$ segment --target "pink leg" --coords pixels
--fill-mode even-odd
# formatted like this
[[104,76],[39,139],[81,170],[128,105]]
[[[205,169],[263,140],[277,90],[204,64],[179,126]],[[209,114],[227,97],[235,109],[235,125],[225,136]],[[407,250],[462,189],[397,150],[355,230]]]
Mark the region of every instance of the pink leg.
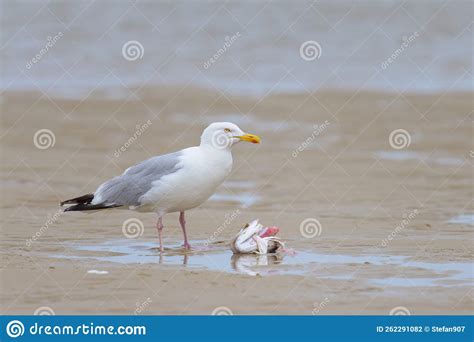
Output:
[[186,223],[184,213],[184,211],[183,210],[180,214],[179,219],[183,233],[184,239],[184,245],[185,249],[191,249],[191,247],[189,243],[187,238],[186,227]]
[[158,234],[159,238],[160,252],[163,252],[164,250],[162,239],[162,229],[163,231],[162,217],[159,217],[157,222],[157,226]]

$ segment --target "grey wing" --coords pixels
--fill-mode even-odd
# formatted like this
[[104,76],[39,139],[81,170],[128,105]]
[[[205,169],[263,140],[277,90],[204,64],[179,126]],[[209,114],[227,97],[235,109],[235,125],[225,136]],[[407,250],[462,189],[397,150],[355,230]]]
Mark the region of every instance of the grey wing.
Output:
[[127,206],[139,206],[141,197],[150,190],[154,181],[158,180],[164,176],[175,172],[180,169],[180,161],[181,151],[169,154],[153,157],[127,169],[122,175],[109,180],[102,184],[97,190],[94,195],[94,202],[120,205]]

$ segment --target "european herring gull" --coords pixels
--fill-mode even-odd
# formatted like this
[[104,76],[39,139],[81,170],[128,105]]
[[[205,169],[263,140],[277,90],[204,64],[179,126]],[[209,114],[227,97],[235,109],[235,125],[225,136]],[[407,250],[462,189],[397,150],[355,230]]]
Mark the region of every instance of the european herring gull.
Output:
[[111,179],[100,185],[95,192],[61,202],[60,206],[69,205],[64,211],[80,211],[99,210],[116,208],[134,210],[140,212],[156,212],[158,216],[157,226],[160,248],[163,252],[162,232],[163,228],[162,218],[166,213],[180,212],[179,221],[183,232],[185,249],[191,249],[186,232],[185,211],[197,207],[208,199],[231,172],[232,166],[231,146],[241,141],[260,143],[260,138],[256,135],[244,133],[236,124],[225,122],[216,122],[208,126],[202,133],[200,145],[188,148],[172,153],[153,157],[129,168],[121,175]]

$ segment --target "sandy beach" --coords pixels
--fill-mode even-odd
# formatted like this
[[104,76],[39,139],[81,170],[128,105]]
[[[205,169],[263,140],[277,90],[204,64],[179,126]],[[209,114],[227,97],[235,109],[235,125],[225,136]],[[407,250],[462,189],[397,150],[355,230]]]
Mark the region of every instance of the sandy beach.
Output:
[[[393,308],[402,307],[412,314],[466,314],[472,311],[472,220],[462,216],[472,211],[471,100],[471,94],[452,94],[399,96],[380,93],[317,92],[302,95],[270,96],[260,99],[225,97],[218,93],[189,87],[178,89],[149,89],[137,92],[137,99],[126,103],[119,100],[101,100],[93,93],[88,101],[49,99],[37,93],[7,93],[3,95],[2,153],[2,314],[30,314],[40,307],[49,307],[57,314],[211,314],[215,308],[228,308],[234,314],[388,314]],[[161,259],[158,252],[154,215],[120,211],[91,214],[57,212],[60,200],[94,190],[97,185],[131,165],[150,156],[196,144],[200,133],[208,121],[233,119],[222,114],[236,109],[253,114],[239,116],[237,124],[262,136],[263,143],[259,147],[239,145],[234,152],[235,166],[231,177],[218,191],[218,196],[188,214],[190,241],[197,247],[209,244],[209,250],[186,252],[180,248],[181,236],[176,215],[168,215],[165,221],[165,242],[168,247]],[[296,253],[282,258],[247,256],[240,260],[232,255],[227,244],[242,225],[256,217],[267,225],[278,225],[287,244]],[[411,135],[410,146],[398,151],[389,146],[389,133],[404,127]],[[131,217],[143,221],[144,233],[135,239],[127,239],[122,232],[122,224]],[[43,126],[54,132],[54,146],[44,149],[34,147],[33,136]],[[316,218],[322,225],[314,236],[305,237],[300,225],[309,218]],[[117,157],[117,152],[149,119],[152,124]]]
[[[0,43],[1,179],[0,314],[86,314],[189,315],[193,314],[372,315],[473,314],[473,163],[472,2],[468,1],[294,1],[114,1],[23,1],[3,0]],[[103,182],[146,158],[197,145],[203,128],[216,121],[229,121],[262,138],[261,145],[240,144],[233,149],[234,171],[207,202],[186,214],[192,251],[184,251],[177,213],[164,218],[165,253],[159,255],[155,215],[120,210],[92,213],[63,213],[58,202],[94,191]],[[256,218],[266,226],[278,226],[289,253],[275,255],[233,255],[228,244],[242,226]]]

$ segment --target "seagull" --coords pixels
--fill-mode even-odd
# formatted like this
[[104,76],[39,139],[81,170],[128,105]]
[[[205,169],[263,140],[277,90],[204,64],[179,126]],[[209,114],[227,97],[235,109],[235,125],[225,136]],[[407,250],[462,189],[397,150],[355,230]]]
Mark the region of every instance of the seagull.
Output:
[[95,192],[61,202],[61,206],[69,205],[63,211],[83,211],[111,209],[126,209],[141,212],[154,212],[158,215],[157,224],[160,252],[164,250],[162,239],[163,224],[162,219],[166,213],[180,212],[179,219],[183,234],[185,249],[190,249],[186,231],[185,211],[197,207],[207,200],[231,172],[233,163],[231,150],[232,146],[239,142],[244,141],[257,144],[262,140],[256,135],[245,133],[235,124],[227,122],[216,122],[209,125],[202,133],[200,145],[188,148],[172,153],[153,157],[128,168],[122,175],[108,180],[99,186]]

